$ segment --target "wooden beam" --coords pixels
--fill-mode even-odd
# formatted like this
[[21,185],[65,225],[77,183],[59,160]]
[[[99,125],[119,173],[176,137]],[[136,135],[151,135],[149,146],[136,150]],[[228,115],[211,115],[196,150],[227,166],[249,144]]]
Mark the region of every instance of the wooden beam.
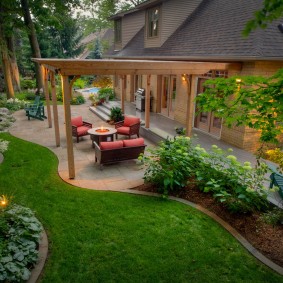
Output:
[[67,76],[62,76],[63,92],[63,97],[64,109],[65,119],[66,139],[68,160],[69,178],[74,180],[75,176],[74,155],[73,148],[72,128],[71,123],[71,117],[70,96],[70,90],[69,77]]
[[47,69],[43,66],[41,66],[42,75],[44,84],[43,83],[44,92],[46,103],[47,112],[47,116],[49,128],[52,128],[52,121],[50,105],[49,91],[48,84],[48,69]]
[[238,63],[204,62],[173,61],[138,60],[119,60],[115,59],[110,60],[106,59],[96,60],[63,59],[54,59],[34,58],[33,61],[43,64],[48,68],[52,68],[53,70],[57,70],[63,75],[91,75],[95,74],[114,75],[123,75],[127,74],[131,75],[138,74],[166,75],[189,74],[202,74],[207,72],[210,70],[229,70],[240,71],[242,65]]
[[56,89],[55,74],[54,72],[50,72],[51,89],[52,97],[53,115],[54,120],[55,136],[56,146],[59,147],[60,145],[60,134],[59,129],[58,112],[57,104]]
[[157,113],[161,113],[161,106],[162,90],[162,75],[158,75],[157,78],[157,90],[156,107],[156,111]]
[[147,81],[145,95],[145,128],[149,128],[150,126],[150,93],[151,79],[151,75],[147,75]]
[[135,85],[135,75],[131,75],[130,78],[130,102],[134,102]]
[[192,130],[193,121],[194,115],[193,116],[194,104],[194,97],[196,92],[197,76],[195,75],[191,75],[188,77],[186,77],[186,79],[188,87],[188,93],[187,106],[186,125],[186,134],[187,136],[191,136]]

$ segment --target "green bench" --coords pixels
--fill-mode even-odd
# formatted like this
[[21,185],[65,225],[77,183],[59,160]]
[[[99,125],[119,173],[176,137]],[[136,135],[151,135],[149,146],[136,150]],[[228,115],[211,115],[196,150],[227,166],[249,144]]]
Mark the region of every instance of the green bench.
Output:
[[270,176],[270,187],[271,189],[274,185],[277,186],[279,189],[279,193],[282,199],[283,197],[283,175],[277,171],[277,169],[274,165],[268,164],[268,166],[271,170],[272,172]]

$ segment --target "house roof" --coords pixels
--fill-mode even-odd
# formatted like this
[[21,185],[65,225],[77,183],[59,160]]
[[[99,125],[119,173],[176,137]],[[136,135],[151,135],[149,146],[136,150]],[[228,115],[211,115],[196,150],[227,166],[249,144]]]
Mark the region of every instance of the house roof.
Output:
[[242,31],[247,21],[253,17],[253,13],[261,6],[262,0],[239,0],[235,1],[219,0],[204,0],[198,7],[172,35],[165,42],[160,48],[144,48],[144,27],[139,31],[125,47],[124,49],[116,53],[112,53],[113,57],[126,58],[149,58],[177,60],[179,59],[202,60],[202,61],[209,60],[230,60],[240,61],[251,60],[283,60],[283,35],[277,27],[281,20],[270,23],[266,29],[258,29],[254,31],[245,39],[242,35]]

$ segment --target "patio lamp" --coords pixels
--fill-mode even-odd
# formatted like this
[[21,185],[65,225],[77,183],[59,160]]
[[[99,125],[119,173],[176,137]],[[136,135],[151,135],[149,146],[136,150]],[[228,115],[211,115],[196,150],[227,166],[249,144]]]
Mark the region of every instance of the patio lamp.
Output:
[[182,81],[186,81],[186,74],[182,74]]
[[4,195],[2,195],[0,199],[1,199],[0,204],[1,207],[4,208],[8,205],[8,200],[6,196]]
[[238,79],[237,77],[236,82],[238,88],[238,92],[239,91],[241,87],[241,83],[242,81],[239,77]]

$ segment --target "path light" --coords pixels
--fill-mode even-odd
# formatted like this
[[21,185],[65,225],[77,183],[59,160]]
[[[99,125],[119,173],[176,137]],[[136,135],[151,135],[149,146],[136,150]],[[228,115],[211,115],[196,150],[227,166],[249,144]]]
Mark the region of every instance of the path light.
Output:
[[0,206],[3,208],[7,207],[8,203],[9,203],[8,198],[4,195],[2,195],[0,199]]
[[238,79],[237,77],[236,82],[238,88],[238,92],[239,91],[241,87],[241,83],[242,81],[239,77]]
[[182,74],[182,81],[186,81],[186,74]]

